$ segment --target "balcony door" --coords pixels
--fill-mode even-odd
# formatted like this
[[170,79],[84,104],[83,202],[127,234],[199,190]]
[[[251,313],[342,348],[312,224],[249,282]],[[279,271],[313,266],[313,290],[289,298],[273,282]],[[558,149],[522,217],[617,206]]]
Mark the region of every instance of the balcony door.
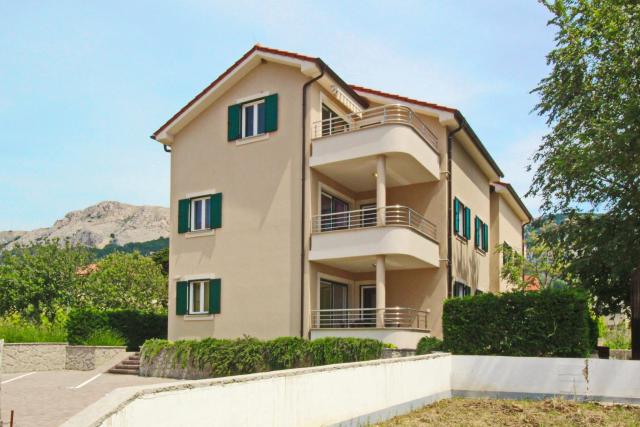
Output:
[[326,231],[344,229],[349,228],[349,217],[347,212],[349,211],[349,204],[343,200],[328,193],[322,191],[321,200],[321,214],[323,215],[321,221],[321,230]]
[[372,327],[376,326],[376,314],[375,310],[376,306],[376,289],[375,285],[361,285],[360,288],[360,305],[362,310],[361,319],[363,326]]
[[320,284],[320,310],[330,310],[332,311],[321,312],[321,327],[342,327],[346,326],[348,320],[347,315],[343,310],[348,307],[348,285],[332,281],[321,279]]

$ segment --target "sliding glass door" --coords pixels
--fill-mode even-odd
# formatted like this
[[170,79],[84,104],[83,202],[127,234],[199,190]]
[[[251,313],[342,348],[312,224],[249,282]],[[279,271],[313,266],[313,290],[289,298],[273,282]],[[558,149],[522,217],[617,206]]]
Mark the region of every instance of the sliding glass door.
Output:
[[348,288],[346,284],[339,283],[323,279],[320,280],[320,310],[329,310],[321,313],[321,327],[342,327],[346,326],[347,320],[347,313],[341,310],[348,308]]

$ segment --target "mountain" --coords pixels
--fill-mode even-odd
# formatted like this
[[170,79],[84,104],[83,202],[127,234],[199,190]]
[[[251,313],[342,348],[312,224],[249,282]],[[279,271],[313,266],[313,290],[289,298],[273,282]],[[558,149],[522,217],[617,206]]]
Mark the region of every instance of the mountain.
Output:
[[167,238],[169,234],[169,208],[154,206],[139,206],[126,204],[114,201],[105,201],[84,209],[67,213],[63,218],[56,221],[51,227],[38,229],[30,231],[0,231],[0,249],[9,249],[18,244],[27,244],[56,238],[63,242],[67,240],[73,244],[79,244],[92,248],[102,249],[108,246],[113,247],[135,243],[146,242]]

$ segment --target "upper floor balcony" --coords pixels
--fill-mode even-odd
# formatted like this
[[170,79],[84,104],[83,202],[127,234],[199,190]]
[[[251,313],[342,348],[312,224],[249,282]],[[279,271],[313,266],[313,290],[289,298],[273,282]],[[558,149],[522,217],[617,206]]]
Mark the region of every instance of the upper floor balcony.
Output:
[[370,178],[376,171],[376,157],[382,155],[387,158],[387,185],[390,187],[435,181],[439,179],[440,169],[437,137],[411,109],[401,105],[391,104],[373,108],[341,117],[334,117],[313,123],[310,166],[329,177],[356,191],[367,191],[375,188],[375,181]]
[[386,268],[392,270],[424,268],[437,268],[439,264],[439,249],[436,225],[409,207],[396,205],[317,215],[312,218],[312,240],[309,260],[318,262],[347,271],[356,272],[375,271],[376,256],[385,255]]

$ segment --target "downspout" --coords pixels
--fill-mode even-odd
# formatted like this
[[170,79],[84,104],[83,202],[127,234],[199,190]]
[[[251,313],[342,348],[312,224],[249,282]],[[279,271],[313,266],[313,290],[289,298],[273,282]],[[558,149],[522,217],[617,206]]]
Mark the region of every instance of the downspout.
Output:
[[463,123],[459,123],[458,127],[448,134],[447,141],[447,174],[448,212],[447,220],[448,228],[447,262],[447,297],[452,298],[452,283],[453,279],[452,272],[452,247],[453,239],[452,206],[453,202],[452,191],[452,152],[453,136],[463,128]]
[[319,65],[321,72],[318,76],[308,81],[303,85],[302,92],[302,135],[301,180],[301,188],[302,192],[301,203],[301,237],[300,244],[301,248],[300,261],[300,285],[301,289],[300,304],[301,309],[300,328],[300,337],[304,337],[304,320],[305,314],[304,310],[305,292],[305,272],[306,256],[305,249],[306,227],[306,177],[307,173],[306,152],[306,139],[307,101],[306,97],[307,93],[307,87],[324,76],[325,72],[324,64],[320,62]]
[[168,153],[171,153],[171,149],[165,144],[163,144],[164,151]]

